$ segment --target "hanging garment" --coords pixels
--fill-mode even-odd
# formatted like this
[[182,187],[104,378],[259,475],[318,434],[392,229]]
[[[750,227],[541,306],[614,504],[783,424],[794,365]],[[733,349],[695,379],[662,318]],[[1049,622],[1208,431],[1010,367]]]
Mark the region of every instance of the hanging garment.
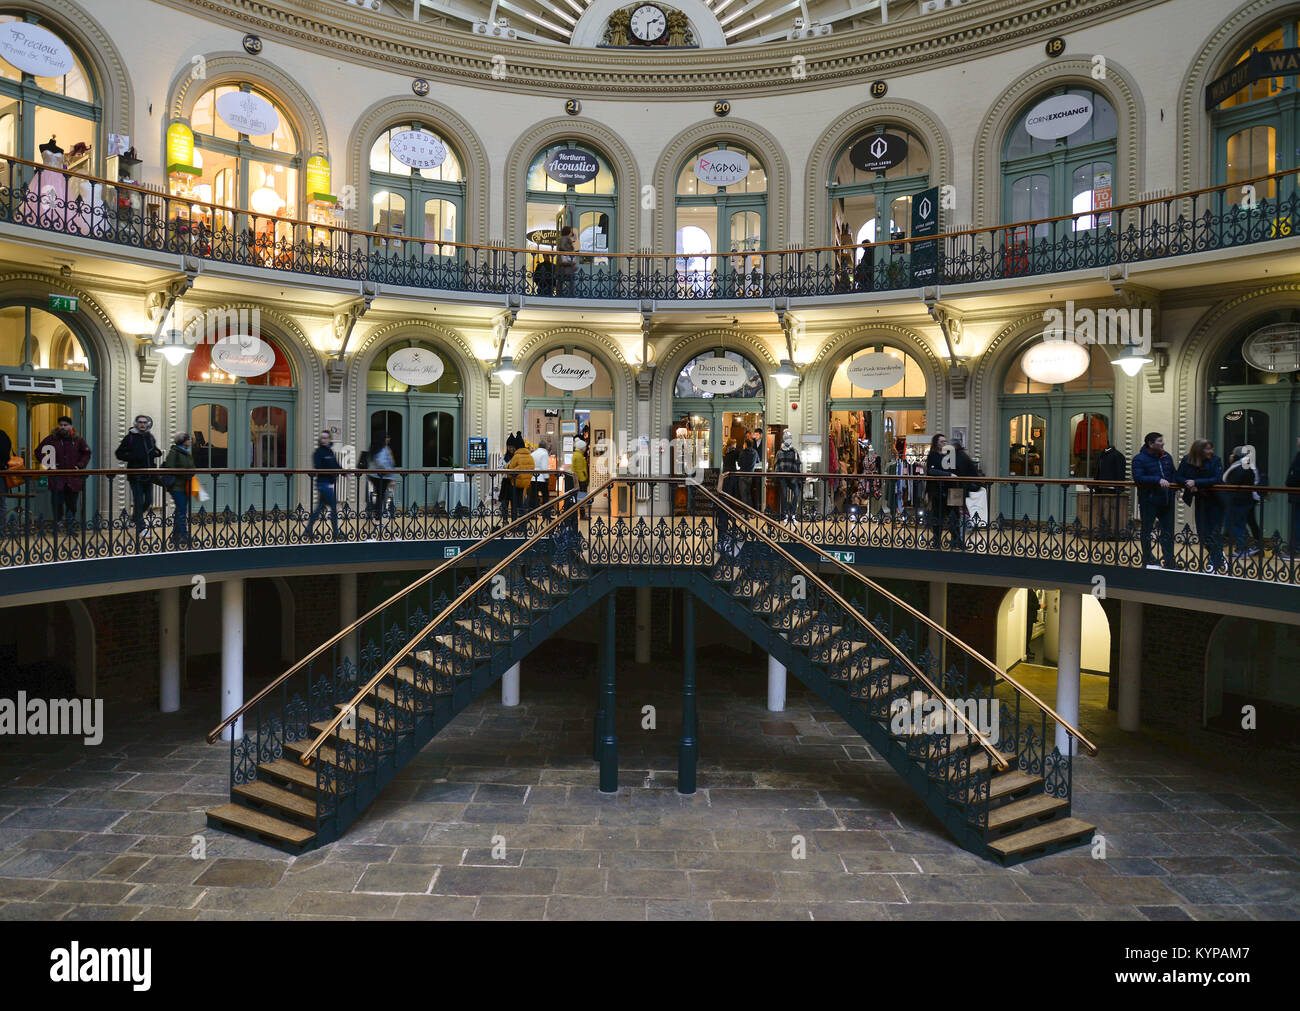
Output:
[[1109,445],[1108,428],[1105,419],[1099,415],[1089,414],[1077,424],[1073,438],[1073,455],[1080,456],[1091,453],[1095,454]]

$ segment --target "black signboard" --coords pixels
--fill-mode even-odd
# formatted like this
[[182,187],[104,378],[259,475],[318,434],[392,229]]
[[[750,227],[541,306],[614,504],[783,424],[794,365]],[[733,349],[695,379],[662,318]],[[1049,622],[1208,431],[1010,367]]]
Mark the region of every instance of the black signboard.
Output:
[[849,152],[849,159],[854,166],[867,172],[881,172],[901,163],[906,159],[908,151],[907,141],[902,137],[891,134],[878,134],[864,138],[853,145]]
[[1300,49],[1279,49],[1256,52],[1207,85],[1205,104],[1207,110],[1213,109],[1226,99],[1255,81],[1273,77],[1295,76],[1300,70]]
[[571,148],[554,151],[545,162],[545,174],[557,182],[567,185],[577,185],[594,179],[599,171],[599,164],[595,156],[585,151]]
[[[913,196],[911,234],[914,239],[924,239],[938,234],[939,187],[933,187]],[[911,243],[913,280],[919,284],[934,283],[938,278],[938,240],[931,240]]]
[[470,436],[467,440],[467,467],[488,467],[488,441],[486,437],[478,436]]

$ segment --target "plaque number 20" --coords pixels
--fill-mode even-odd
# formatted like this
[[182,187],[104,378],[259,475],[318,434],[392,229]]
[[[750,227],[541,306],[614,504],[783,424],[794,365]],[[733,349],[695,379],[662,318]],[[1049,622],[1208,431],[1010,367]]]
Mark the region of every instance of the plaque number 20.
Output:
[[714,102],[714,113],[719,116],[727,116],[731,110],[730,103],[729,101],[722,100]]

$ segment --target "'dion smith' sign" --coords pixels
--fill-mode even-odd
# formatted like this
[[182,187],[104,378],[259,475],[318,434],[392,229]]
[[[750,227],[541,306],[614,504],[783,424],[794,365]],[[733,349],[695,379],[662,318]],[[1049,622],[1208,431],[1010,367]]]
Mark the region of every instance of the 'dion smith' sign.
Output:
[[745,385],[747,378],[743,365],[735,360],[723,357],[716,357],[696,361],[691,371],[690,380],[693,386],[702,392],[713,394],[725,394],[733,392]]

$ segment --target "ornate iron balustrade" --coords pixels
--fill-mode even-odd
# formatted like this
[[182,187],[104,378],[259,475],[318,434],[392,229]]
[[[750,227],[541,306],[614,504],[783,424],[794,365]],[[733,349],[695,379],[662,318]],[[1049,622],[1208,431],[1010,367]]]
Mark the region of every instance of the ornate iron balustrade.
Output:
[[[86,484],[76,517],[55,522],[48,485],[60,471],[12,471],[0,505],[0,566],[11,568],[61,562],[236,548],[279,547],[328,543],[481,541],[502,525],[508,515],[500,487],[519,473],[496,470],[393,470],[391,493],[374,471],[335,471],[338,526],[335,530],[310,470],[206,470],[193,472],[211,497],[204,503],[187,497],[187,510],[179,513],[173,497],[154,483],[171,472],[77,471]],[[915,552],[919,568],[929,552],[962,550],[977,555],[1132,568],[1143,566],[1141,523],[1133,506],[1133,485],[1024,478],[977,478],[988,499],[982,510],[970,495],[962,507],[938,509],[927,489],[943,487],[945,479],[883,475],[803,474],[795,507],[799,533],[818,546]],[[712,512],[696,489],[658,479],[618,476],[588,523],[591,559],[604,565],[698,566],[712,548]],[[1175,531],[1173,561],[1186,572],[1206,573],[1213,564],[1218,574],[1275,584],[1300,585],[1300,542],[1276,532],[1260,538],[1230,534],[1203,540],[1188,521]],[[781,516],[781,476],[760,474],[728,477],[727,485],[775,519]],[[139,526],[134,520],[133,481],[143,481],[146,506]],[[1265,487],[1250,490],[1279,496],[1298,493],[1296,489]],[[571,475],[550,471],[558,487],[566,486]],[[1152,536],[1153,552],[1160,556],[1159,537]],[[1241,493],[1225,485],[1224,497]]]
[[257,213],[5,157],[0,159],[0,222],[130,247],[283,272],[442,291],[573,299],[686,301],[847,295],[1027,277],[1149,261],[1293,237],[1300,228],[1300,201],[1287,172],[1156,199],[1056,217],[866,245],[693,254],[628,254],[582,251],[567,254],[573,260],[538,270],[540,250],[420,239]]

